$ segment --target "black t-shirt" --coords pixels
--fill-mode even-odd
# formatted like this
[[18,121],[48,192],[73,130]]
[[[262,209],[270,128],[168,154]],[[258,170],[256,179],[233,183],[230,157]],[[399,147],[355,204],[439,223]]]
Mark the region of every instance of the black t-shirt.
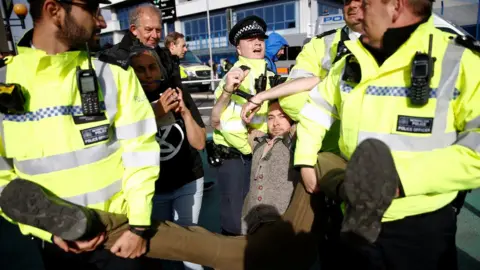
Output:
[[[156,183],[156,193],[170,192],[181,187],[186,184],[196,180],[204,176],[204,174],[201,157],[198,151],[189,144],[187,136],[186,126],[181,115],[173,112],[170,112],[157,122],[158,126],[158,131],[155,138],[160,145],[160,173],[159,178]],[[188,89],[183,89],[183,96],[186,107],[190,110],[193,118],[200,127],[205,127],[198,109],[191,96]],[[158,99],[158,91],[157,94],[152,93],[148,93],[147,96],[151,102]]]

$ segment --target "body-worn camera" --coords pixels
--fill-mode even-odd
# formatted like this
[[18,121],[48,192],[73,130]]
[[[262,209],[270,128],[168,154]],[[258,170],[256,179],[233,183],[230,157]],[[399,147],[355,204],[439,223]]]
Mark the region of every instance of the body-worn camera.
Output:
[[214,167],[217,167],[223,164],[223,160],[220,154],[217,150],[213,141],[207,141],[206,144],[207,159],[209,164]]
[[262,74],[256,79],[255,80],[254,88],[255,88],[257,94],[266,90],[267,84],[267,64],[265,64],[265,69],[264,74]]

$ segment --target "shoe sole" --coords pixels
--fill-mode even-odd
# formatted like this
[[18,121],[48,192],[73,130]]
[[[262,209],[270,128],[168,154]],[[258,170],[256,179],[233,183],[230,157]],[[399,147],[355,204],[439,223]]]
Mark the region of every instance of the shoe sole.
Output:
[[395,197],[399,182],[399,177],[390,150],[387,145],[380,141],[375,139],[370,139],[361,143],[357,148],[351,158],[347,166],[344,184],[344,189],[347,201],[344,220],[342,226],[342,232],[352,232],[363,237],[371,243],[375,242],[381,230],[381,221],[385,212],[388,208]]
[[66,206],[52,201],[42,188],[31,181],[17,179],[10,182],[4,189],[0,197],[0,206],[2,210],[8,217],[17,222],[35,227],[49,232],[65,240],[74,241],[79,239],[86,233],[88,225],[88,218],[79,206],[65,202],[70,205]]

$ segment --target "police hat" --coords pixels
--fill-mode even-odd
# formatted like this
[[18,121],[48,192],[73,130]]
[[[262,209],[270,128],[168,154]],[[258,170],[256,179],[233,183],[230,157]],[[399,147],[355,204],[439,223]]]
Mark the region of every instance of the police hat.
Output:
[[265,33],[267,29],[267,26],[264,20],[259,17],[255,16],[248,16],[235,24],[232,28],[229,34],[229,42],[233,45],[237,47],[239,40],[248,38],[257,37],[262,37],[266,39],[268,37]]

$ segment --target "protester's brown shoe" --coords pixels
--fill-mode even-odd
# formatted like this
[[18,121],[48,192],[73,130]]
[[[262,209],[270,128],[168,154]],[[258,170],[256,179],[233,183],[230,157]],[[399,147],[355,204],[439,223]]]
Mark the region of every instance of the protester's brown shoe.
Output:
[[366,239],[371,243],[375,242],[381,230],[381,221],[385,212],[395,197],[399,186],[400,180],[389,147],[381,141],[374,139],[367,139],[358,146],[348,163],[342,189],[345,194],[346,209],[342,226],[342,232],[352,232]]
[[0,195],[0,206],[2,210],[8,217],[17,222],[35,227],[51,233],[65,240],[75,241],[87,236],[94,218],[93,217],[94,213],[87,208],[63,200],[49,193],[39,185],[30,181],[20,179],[16,179],[8,183]]

